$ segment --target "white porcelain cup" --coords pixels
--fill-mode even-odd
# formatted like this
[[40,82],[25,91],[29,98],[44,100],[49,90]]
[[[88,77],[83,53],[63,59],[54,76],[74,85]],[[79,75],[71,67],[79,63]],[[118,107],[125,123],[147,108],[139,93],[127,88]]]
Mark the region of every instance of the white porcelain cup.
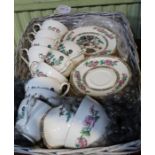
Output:
[[[33,63],[32,62],[36,61],[37,62],[43,62],[45,57],[46,57],[47,53],[52,49],[46,48],[48,47],[38,46],[33,46],[29,49],[25,49],[27,48],[21,49],[20,54],[21,57],[24,62],[29,66]],[[24,53],[26,53],[28,57],[28,61],[24,56]]]
[[72,121],[71,126],[66,137],[65,143],[65,147],[74,148],[83,148],[88,147],[99,140],[105,135],[106,135],[106,128],[110,121],[105,111],[101,105],[96,101],[90,97],[86,96],[82,101]]
[[33,40],[32,40],[29,38],[26,39],[31,43],[31,46],[43,46],[48,48],[57,49],[59,44],[59,40],[52,39],[46,38],[37,38]]
[[58,21],[52,19],[49,19],[45,20],[42,24],[38,23],[35,23],[33,26],[33,31],[36,32],[38,31],[36,30],[44,29],[53,31],[57,33],[61,36],[62,36],[68,32],[68,29],[65,25]]
[[75,65],[76,65],[82,61],[84,60],[84,53],[83,55],[84,50],[83,49],[82,50],[80,46],[75,43],[71,41],[65,41],[63,42],[59,45],[58,50],[68,56],[72,61]]
[[54,148],[63,147],[65,142],[65,139],[71,124],[73,118],[75,113],[69,110],[62,105],[61,106],[51,109],[46,115],[43,119],[42,126],[43,131],[42,134],[43,139],[44,143],[47,147],[48,148]]
[[39,99],[48,103],[52,106],[59,106],[60,104],[61,99],[59,95],[56,93],[52,91],[46,89],[36,88],[30,88],[32,89],[27,89],[29,90],[25,93],[25,97],[32,97],[38,99]]
[[36,77],[31,79],[26,83],[25,88],[26,93],[29,89],[36,88],[38,88],[50,90],[54,92],[58,93],[58,94],[63,96],[67,94],[70,88],[70,84],[67,82],[61,82],[56,79],[48,77]]
[[65,77],[69,76],[71,71],[72,71],[73,67],[74,67],[72,62],[69,58],[69,57],[62,53],[56,50],[52,50],[48,52],[44,59],[47,64],[48,64],[61,73],[65,76],[67,76]]
[[31,75],[34,77],[49,77],[57,79],[60,83],[66,82],[68,81],[65,76],[64,76],[59,72],[55,69],[46,63],[44,62],[33,62],[30,67]]
[[57,32],[49,30],[47,30],[43,29],[45,30],[40,30],[36,33],[32,32],[28,33],[28,36],[27,36],[31,41],[32,39],[33,38],[38,39],[42,38],[46,38],[51,39],[57,41],[59,41],[61,38],[60,34],[57,33]]
[[41,140],[41,125],[40,127],[41,120],[42,118],[49,109],[51,109],[51,107],[47,104],[39,100],[37,100],[33,98],[25,98],[21,103],[18,112],[18,120],[16,124],[16,128],[21,134],[22,135],[26,138],[33,143],[37,142]]

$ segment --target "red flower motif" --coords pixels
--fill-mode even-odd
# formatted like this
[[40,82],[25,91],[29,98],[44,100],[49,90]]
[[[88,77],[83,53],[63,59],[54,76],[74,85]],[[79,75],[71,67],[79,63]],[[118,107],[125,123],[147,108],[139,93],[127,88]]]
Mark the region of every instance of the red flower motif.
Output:
[[94,117],[93,117],[89,115],[85,118],[84,123],[85,126],[90,126],[94,124],[95,122]]
[[119,83],[121,85],[125,82],[122,80],[120,80]]
[[105,63],[105,64],[110,65],[112,65],[112,62],[110,60],[106,60]]
[[98,61],[94,61],[92,67],[96,67],[98,63]]
[[78,138],[78,140],[79,148],[83,148],[87,147],[87,140],[83,137],[82,137]]

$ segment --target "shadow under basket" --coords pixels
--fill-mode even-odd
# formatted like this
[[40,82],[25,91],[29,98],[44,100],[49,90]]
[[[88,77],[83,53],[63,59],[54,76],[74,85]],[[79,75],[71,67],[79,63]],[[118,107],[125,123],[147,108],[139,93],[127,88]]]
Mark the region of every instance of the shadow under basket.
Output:
[[[81,26],[89,25],[93,25],[101,26],[104,22],[105,19],[109,19],[113,23],[117,23],[116,27],[110,24],[108,28],[109,22],[105,23],[105,27],[115,31],[114,32],[119,36],[120,34],[122,41],[117,48],[118,51],[123,51],[118,54],[123,60],[127,61],[131,69],[132,75],[133,75],[134,83],[136,83],[136,93],[132,91],[133,93],[137,95],[136,99],[140,100],[140,77],[139,60],[137,52],[137,48],[135,44],[131,30],[128,21],[124,15],[120,13],[82,13],[78,14],[54,15],[51,16],[36,18],[31,21],[27,27],[20,40],[17,48],[15,52],[15,76],[16,82],[21,81],[26,81],[31,78],[30,72],[27,66],[21,58],[20,53],[21,49],[25,48],[29,49],[31,45],[26,39],[28,34],[33,31],[32,28],[35,23],[41,23],[47,19],[54,19],[59,21],[63,23],[70,29],[72,29]],[[19,145],[15,144],[14,151],[17,153],[36,155],[93,155],[126,155],[135,153],[140,151],[140,139],[132,137],[131,140],[122,140],[121,142],[119,139],[117,144],[117,138],[115,141],[115,145],[112,145],[104,147],[98,146],[100,147],[96,147],[81,149],[70,149],[66,148],[58,149],[48,149],[42,148],[38,145],[39,146],[29,146]],[[108,102],[110,102],[109,98],[119,98],[119,95],[131,90],[126,88],[114,96],[105,97],[103,103],[107,99]],[[15,101],[15,110],[17,111],[20,101]],[[25,91],[23,89],[22,92],[15,90],[15,93],[21,93]],[[134,104],[135,108],[140,105]],[[120,29],[116,30],[119,24]],[[99,22],[96,21],[100,18]],[[103,106],[105,106],[111,103],[109,103]],[[104,19],[101,21],[102,17]],[[23,94],[21,96],[25,97]],[[139,136],[140,138],[140,131]],[[88,19],[88,21],[85,20]],[[132,79],[131,80],[133,83]],[[130,101],[133,102],[135,101]],[[15,114],[16,116],[16,111]]]

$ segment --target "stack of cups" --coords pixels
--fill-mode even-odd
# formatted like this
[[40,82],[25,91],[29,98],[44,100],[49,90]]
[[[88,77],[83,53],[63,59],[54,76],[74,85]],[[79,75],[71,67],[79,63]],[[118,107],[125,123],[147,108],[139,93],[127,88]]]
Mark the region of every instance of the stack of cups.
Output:
[[[21,49],[21,57],[29,67],[32,77],[25,85],[25,93],[26,91],[25,97],[21,103],[18,112],[18,120],[16,124],[16,128],[23,136],[29,140],[34,143],[41,139],[40,123],[42,118],[47,112],[49,110],[54,106],[59,106],[60,104],[61,97],[67,94],[70,88],[70,84],[65,76],[68,76],[72,67],[72,63],[70,59],[64,54],[56,50],[58,46],[61,39],[68,30],[63,24],[57,21],[53,20],[47,20],[41,24],[37,23],[32,27],[34,32],[28,33],[28,39],[32,46],[28,49]],[[25,51],[28,57],[27,61],[23,55]],[[32,35],[35,38],[32,41]]]
[[[41,140],[41,125],[42,120],[46,114],[52,110],[52,115],[54,115],[64,113],[65,116],[60,119],[55,121],[61,121],[61,119],[65,120],[67,114],[69,119],[73,117],[76,112],[68,112],[66,108],[64,110],[61,103],[62,99],[61,96],[65,96],[70,90],[70,85],[67,78],[70,74],[74,67],[79,63],[84,60],[83,50],[76,43],[69,41],[60,42],[64,36],[68,31],[67,27],[61,23],[52,19],[48,19],[41,24],[36,22],[33,26],[33,32],[28,34],[27,38],[31,45],[32,46],[28,49],[23,48],[20,53],[21,57],[28,66],[30,70],[32,77],[25,85],[25,97],[22,101],[19,108],[18,113],[18,119],[16,123],[16,129],[27,139],[33,143],[37,142]],[[28,59],[24,57],[23,53],[27,53]],[[58,145],[64,146],[64,143]],[[69,124],[62,122],[66,125]],[[47,138],[46,142],[49,143]],[[68,128],[65,129],[68,131]],[[44,135],[46,131],[45,129]]]

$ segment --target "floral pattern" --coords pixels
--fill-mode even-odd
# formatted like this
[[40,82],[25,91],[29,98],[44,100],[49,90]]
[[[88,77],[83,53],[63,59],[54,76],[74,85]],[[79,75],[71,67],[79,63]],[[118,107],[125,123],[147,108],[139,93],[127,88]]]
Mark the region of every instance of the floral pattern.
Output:
[[95,27],[93,28],[99,32],[103,33],[111,39],[115,39],[114,38],[113,34],[107,32],[107,30],[106,30],[102,27],[103,28],[99,27]]
[[123,73],[122,75],[122,79],[121,79],[117,81],[117,85],[115,89],[117,90],[118,89],[121,87],[122,87],[122,86],[125,82],[126,81],[128,76],[126,75],[128,74]]
[[52,47],[50,44],[46,46],[49,48],[53,48]]
[[64,59],[64,56],[60,56],[59,58],[56,58],[54,54],[52,52],[48,52],[45,58],[45,62],[46,62],[50,65],[60,65]]
[[74,77],[77,79],[77,84],[79,88],[85,92],[86,92],[86,88],[83,83],[81,77],[80,72],[79,71],[75,71]]
[[96,125],[95,124],[100,117],[99,115],[99,111],[97,110],[95,110],[94,105],[92,105],[89,110],[90,114],[86,117],[83,123],[83,128],[82,128],[80,133],[80,137],[77,138],[77,140],[76,145],[75,143],[76,148],[82,148],[87,147],[88,143],[87,141],[87,137],[91,136],[91,132],[92,128]]
[[66,50],[65,46],[63,45],[65,44],[60,44],[59,48],[58,49],[58,50],[68,56],[73,53],[73,50],[72,49]]
[[114,61],[110,60],[106,59],[108,60],[98,60],[92,61],[94,60],[88,61],[86,61],[85,64],[87,67],[95,67],[99,65],[103,65],[104,64],[110,66],[115,66],[116,65],[118,61]]
[[104,42],[96,36],[89,34],[84,34],[86,35],[81,34],[79,35],[83,35],[76,41],[77,44],[81,46],[81,48],[86,48],[86,53],[89,54],[96,53],[96,50],[101,50],[104,48],[101,46],[105,45],[105,49],[107,46],[107,42]]
[[66,122],[68,122],[72,116],[72,112],[67,110],[62,106],[60,108],[59,116],[61,117],[62,116],[66,116]]
[[38,70],[40,69],[36,69],[33,73],[32,71],[32,76],[43,77],[47,77],[47,75],[40,71]]
[[18,120],[22,119],[23,117],[24,119],[26,107],[24,105],[21,109],[21,113],[18,114]]
[[48,29],[54,31],[58,33],[60,33],[60,29],[56,28],[57,27],[48,26]]

